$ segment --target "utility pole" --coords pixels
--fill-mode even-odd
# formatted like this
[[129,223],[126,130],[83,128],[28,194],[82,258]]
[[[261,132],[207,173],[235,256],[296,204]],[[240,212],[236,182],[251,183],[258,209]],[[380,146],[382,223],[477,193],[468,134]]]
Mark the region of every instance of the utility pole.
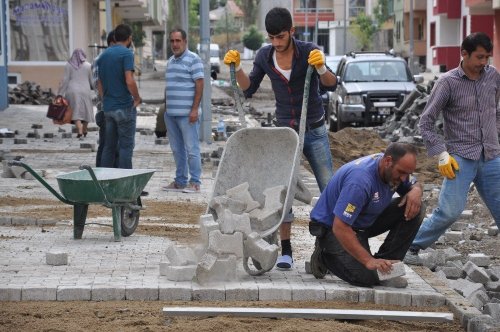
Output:
[[411,70],[412,74],[415,74],[414,61],[414,15],[413,4],[413,0],[410,0],[410,16],[409,21],[410,19],[409,26],[409,66]]
[[309,34],[308,29],[308,16],[309,8],[308,6],[309,0],[306,0],[305,3],[306,3],[305,12],[305,26],[304,39],[307,43]]
[[318,29],[319,25],[318,20],[318,10],[317,3],[316,1],[315,14],[315,27],[313,43],[317,45],[318,43]]
[[209,13],[209,1],[200,1],[200,51],[204,67],[204,85],[202,99],[202,110],[200,132],[200,140],[209,144],[212,143],[211,118],[212,120],[211,103],[211,84],[210,51],[210,36]]
[[112,28],[111,5],[110,0],[106,0],[105,3],[105,7],[106,7],[105,11],[106,15],[106,34],[110,34],[108,33],[111,32],[113,28]]
[[347,39],[347,19],[348,13],[347,4],[347,0],[344,0],[344,27],[343,32],[344,36],[343,41],[343,54],[346,54],[347,52],[347,45],[346,47]]
[[189,36],[189,32],[188,13],[188,0],[181,0],[180,6],[181,10],[181,25],[182,29],[186,32],[187,36]]
[[228,23],[228,15],[227,4],[227,0],[224,9],[225,7],[225,19],[226,37],[226,52],[229,51],[230,47],[229,42]]

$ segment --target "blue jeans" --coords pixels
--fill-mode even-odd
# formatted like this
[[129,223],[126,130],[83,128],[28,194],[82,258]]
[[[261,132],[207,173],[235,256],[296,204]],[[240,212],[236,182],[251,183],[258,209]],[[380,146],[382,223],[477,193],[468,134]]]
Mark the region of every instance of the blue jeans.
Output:
[[200,123],[199,119],[196,123],[189,123],[189,116],[169,116],[166,112],[164,117],[167,130],[167,133],[176,165],[176,173],[175,182],[182,186],[186,186],[188,183],[188,172],[189,174],[189,183],[200,184],[201,170],[201,158],[199,142],[199,131]]
[[456,155],[453,155],[459,165],[459,171],[455,173],[457,178],[450,180],[445,177],[440,193],[437,208],[434,209],[431,217],[425,219],[414,240],[411,246],[412,249],[425,249],[434,243],[460,216],[465,207],[470,184],[473,182],[476,186],[477,190],[493,217],[498,227],[500,228],[500,157],[487,161],[484,160],[484,155],[477,161],[463,158]]
[[326,125],[305,132],[303,153],[310,164],[321,193],[333,176],[333,162],[330,149],[328,131]]
[[130,108],[126,109],[120,109],[104,112],[105,122],[105,142],[102,154],[101,165],[103,167],[114,167],[115,165],[116,150],[118,149],[118,168],[128,169],[132,169],[132,157],[135,144],[136,120],[137,113],[136,108]]
[[[333,176],[333,162],[330,149],[328,131],[326,125],[305,132],[303,152],[310,165],[317,183],[321,193]],[[284,218],[283,222],[293,222],[294,216],[293,212],[291,210]]]

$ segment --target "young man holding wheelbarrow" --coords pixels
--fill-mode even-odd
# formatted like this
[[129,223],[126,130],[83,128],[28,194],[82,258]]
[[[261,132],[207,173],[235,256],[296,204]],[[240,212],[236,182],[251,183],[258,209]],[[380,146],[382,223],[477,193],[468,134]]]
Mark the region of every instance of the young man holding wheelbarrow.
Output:
[[[316,71],[311,78],[303,152],[311,166],[320,190],[323,191],[333,174],[333,163],[330,150],[328,132],[325,123],[325,113],[319,91],[320,86],[323,90],[333,91],[336,87],[336,77],[325,65],[325,57],[315,44],[298,40],[293,37],[295,30],[292,24],[292,18],[290,13],[287,9],[277,7],[270,10],[266,15],[265,24],[271,44],[260,49],[255,59],[253,68],[249,76],[241,69],[239,52],[235,50],[229,50],[224,57],[224,63],[228,65],[234,62],[236,70],[236,80],[248,99],[257,91],[263,78],[266,74],[271,80],[276,102],[276,116],[277,126],[288,127],[298,131],[300,120],[306,72],[309,65],[314,66]],[[291,269],[293,265],[292,250],[290,241],[291,235],[291,223],[293,219],[293,214],[290,210],[280,227],[280,233],[282,253],[277,262],[277,268]]]

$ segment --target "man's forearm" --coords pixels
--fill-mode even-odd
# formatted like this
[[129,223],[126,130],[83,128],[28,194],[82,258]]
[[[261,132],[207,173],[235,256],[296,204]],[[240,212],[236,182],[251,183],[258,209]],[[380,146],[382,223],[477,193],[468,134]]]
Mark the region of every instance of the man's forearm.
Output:
[[198,110],[198,109],[200,105],[203,93],[204,81],[203,79],[199,79],[195,81],[195,92],[193,100],[192,109],[194,109]]
[[336,76],[330,71],[328,69],[325,74],[321,75],[320,76],[320,80],[322,85],[330,87],[334,86],[337,82]]
[[237,71],[235,76],[239,86],[243,92],[244,91],[247,90],[250,86],[251,82],[248,75],[241,69],[238,71]]

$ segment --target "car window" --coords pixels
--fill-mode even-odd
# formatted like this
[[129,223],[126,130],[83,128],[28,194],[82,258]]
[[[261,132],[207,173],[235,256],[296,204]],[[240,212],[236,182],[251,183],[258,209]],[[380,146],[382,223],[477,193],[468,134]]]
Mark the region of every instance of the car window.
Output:
[[401,61],[368,61],[359,61],[347,64],[345,70],[344,81],[349,82],[371,82],[384,81],[407,82],[412,80],[407,71],[405,63]]

